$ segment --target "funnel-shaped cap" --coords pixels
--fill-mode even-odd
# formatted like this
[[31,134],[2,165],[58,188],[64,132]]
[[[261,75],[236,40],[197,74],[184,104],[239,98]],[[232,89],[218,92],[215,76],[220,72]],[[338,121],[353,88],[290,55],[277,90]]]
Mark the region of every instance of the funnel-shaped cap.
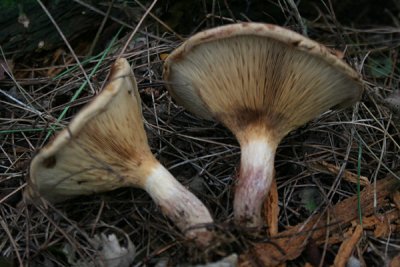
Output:
[[190,192],[184,187],[155,159],[150,150],[142,121],[141,102],[135,79],[128,63],[125,59],[118,59],[112,68],[108,85],[94,100],[79,112],[66,129],[59,133],[53,141],[40,150],[31,162],[30,171],[30,177],[25,194],[29,200],[40,195],[50,201],[57,202],[80,195],[85,195],[112,190],[120,187],[131,186],[142,188],[147,191],[168,217],[174,221],[181,230],[186,231],[189,238],[198,238],[199,243],[207,243],[211,238],[211,233],[203,227],[193,230],[188,229],[200,224],[212,223],[211,217],[205,206]]
[[219,27],[201,32],[190,38],[168,56],[164,68],[164,77],[169,92],[177,102],[192,112],[206,119],[215,119],[220,121],[234,133],[240,142],[242,151],[241,168],[235,196],[235,216],[241,223],[251,226],[260,224],[261,203],[267,192],[272,178],[275,150],[279,142],[287,133],[331,108],[347,106],[360,99],[363,90],[359,75],[340,59],[333,55],[322,45],[287,29],[272,25],[256,23],[241,23]]
[[282,136],[332,107],[343,107],[355,102],[362,96],[362,86],[358,74],[340,59],[333,55],[323,46],[295,32],[273,25],[254,23],[242,23],[224,26],[204,31],[193,36],[169,55],[164,66],[164,77],[167,82],[167,87],[176,101],[192,112],[206,119],[214,118],[221,121],[236,134],[250,124],[262,124]]
[[35,188],[40,195],[53,202],[58,202],[79,195],[85,195],[112,190],[124,186],[135,185],[143,188],[146,178],[149,174],[151,169],[149,164],[155,164],[147,142],[147,138],[143,127],[140,98],[137,91],[136,82],[131,72],[128,62],[124,59],[120,59],[113,65],[108,85],[93,101],[82,109],[71,122],[68,127],[61,132],[34,157],[30,166],[30,177],[28,190]]

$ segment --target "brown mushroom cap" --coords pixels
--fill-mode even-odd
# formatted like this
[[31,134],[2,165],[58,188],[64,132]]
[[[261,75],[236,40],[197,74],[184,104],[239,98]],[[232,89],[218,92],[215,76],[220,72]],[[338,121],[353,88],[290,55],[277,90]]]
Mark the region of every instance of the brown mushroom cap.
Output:
[[[190,38],[168,56],[164,66],[164,78],[167,82],[167,87],[174,99],[192,112],[206,119],[218,119],[231,128],[240,128],[239,121],[230,117],[242,117],[242,113],[266,114],[271,128],[278,126],[283,135],[325,111],[335,106],[344,107],[360,99],[363,90],[359,75],[349,66],[330,52],[322,45],[299,34],[275,25],[256,23],[240,23],[215,28],[201,32]],[[245,118],[241,122],[248,123],[249,119]],[[271,121],[272,117],[280,121]]]
[[276,148],[280,141],[287,133],[331,108],[347,106],[360,99],[363,90],[359,75],[349,66],[331,53],[322,45],[292,31],[273,25],[257,23],[241,23],[219,27],[201,32],[190,38],[168,56],[164,66],[164,76],[168,90],[176,101],[190,111],[205,119],[215,119],[220,121],[234,133],[238,139],[242,149],[241,170],[235,196],[235,203],[241,208],[235,207],[235,217],[244,224],[252,226],[260,223],[260,218],[261,204],[268,190],[271,179],[272,171],[262,166],[264,161],[270,161],[266,165],[273,169],[273,161]]
[[[52,202],[58,202],[79,195],[85,195],[112,190],[124,186],[134,184],[140,187],[144,186],[144,179],[149,175],[150,165],[155,163],[147,143],[147,138],[143,126],[141,111],[141,103],[134,77],[126,60],[120,59],[113,65],[108,84],[102,92],[79,112],[70,123],[67,128],[62,131],[33,158],[30,167],[30,185],[29,190],[35,187],[41,196]],[[126,173],[128,163],[129,169],[136,169],[129,173],[129,180],[121,177],[121,173]],[[146,167],[141,163],[147,163]]]
[[[34,199],[41,196],[52,202],[59,202],[80,195],[85,195],[112,190],[117,188],[129,186],[138,187],[146,190],[167,216],[174,221],[181,230],[185,231],[198,224],[211,223],[212,219],[206,207],[191,193],[178,182],[172,176],[154,157],[148,145],[142,119],[141,102],[134,76],[126,59],[118,59],[112,68],[109,83],[101,93],[89,104],[80,111],[65,130],[61,131],[54,140],[39,151],[32,161],[30,167],[30,176],[25,193],[26,199]],[[189,238],[198,238],[199,243],[208,243],[212,234],[204,228],[186,232]]]

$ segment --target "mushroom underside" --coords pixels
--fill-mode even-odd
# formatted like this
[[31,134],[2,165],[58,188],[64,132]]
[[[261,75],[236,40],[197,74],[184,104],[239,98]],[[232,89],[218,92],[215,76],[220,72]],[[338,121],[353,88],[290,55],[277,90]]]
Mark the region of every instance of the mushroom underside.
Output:
[[286,134],[330,109],[346,107],[360,99],[363,89],[358,74],[342,61],[327,52],[326,48],[313,41],[280,27],[255,23],[244,23],[225,26],[205,31],[190,38],[180,47],[170,54],[164,66],[164,77],[167,81],[167,88],[176,101],[194,114],[206,119],[214,119],[221,122],[234,133],[240,144],[242,153],[241,158],[240,172],[236,186],[234,207],[235,219],[240,225],[247,227],[261,227],[261,208],[274,175],[274,158],[277,146]]

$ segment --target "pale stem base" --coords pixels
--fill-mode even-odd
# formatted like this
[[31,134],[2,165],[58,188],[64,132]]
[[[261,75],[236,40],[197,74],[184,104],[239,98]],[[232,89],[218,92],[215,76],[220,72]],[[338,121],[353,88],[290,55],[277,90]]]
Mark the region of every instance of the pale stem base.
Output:
[[264,139],[259,140],[253,140],[241,145],[241,159],[240,172],[236,186],[234,202],[234,218],[236,223],[243,228],[261,228],[264,224],[261,216],[263,204],[271,185],[271,183],[274,178],[274,157],[275,159],[276,146]]
[[173,221],[182,232],[184,232],[186,237],[193,240],[200,245],[208,245],[213,237],[213,233],[205,227],[213,223],[213,220],[208,210],[202,202],[198,198],[182,185],[160,164],[158,164],[149,176],[145,185],[145,189],[153,199],[161,208],[163,213]]

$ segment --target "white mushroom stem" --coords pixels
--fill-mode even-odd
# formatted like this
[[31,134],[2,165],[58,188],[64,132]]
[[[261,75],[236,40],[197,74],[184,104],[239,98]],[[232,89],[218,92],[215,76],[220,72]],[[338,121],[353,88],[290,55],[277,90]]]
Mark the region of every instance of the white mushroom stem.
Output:
[[161,208],[164,214],[168,217],[185,233],[186,237],[193,240],[199,244],[205,245],[209,245],[213,235],[211,231],[205,227],[210,225],[214,222],[208,210],[198,198],[182,185],[160,164],[156,164],[151,173],[147,178],[145,189],[153,199]]
[[259,228],[263,226],[263,221],[261,216],[262,212],[263,203],[269,191],[272,181],[274,178],[274,161],[276,149],[276,144],[264,138],[257,139],[253,139],[241,144],[241,159],[240,172],[236,186],[234,202],[234,212],[235,220],[241,227],[250,228]]

